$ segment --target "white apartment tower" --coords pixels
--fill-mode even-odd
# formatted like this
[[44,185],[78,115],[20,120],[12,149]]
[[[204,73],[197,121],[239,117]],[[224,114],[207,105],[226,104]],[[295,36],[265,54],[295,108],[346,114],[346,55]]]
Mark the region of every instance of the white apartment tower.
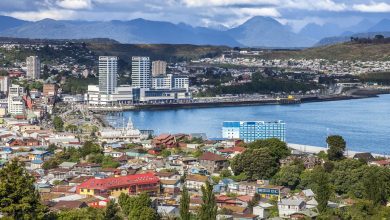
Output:
[[151,88],[152,81],[150,71],[150,61],[149,57],[141,57],[135,56],[137,57],[132,57],[132,77],[131,75],[132,81],[132,86],[138,88]]
[[159,61],[153,61],[152,64],[152,76],[154,77],[160,75],[164,75],[166,74],[167,62],[158,60]]
[[10,82],[11,82],[9,77],[7,76],[0,76],[0,92],[4,92],[2,93],[7,94],[10,86]]
[[40,65],[40,60],[38,56],[30,56],[26,58],[27,72],[27,77],[33,79],[39,79],[40,77],[41,66]]
[[11,85],[13,86],[9,87],[8,101],[8,113],[14,115],[23,115],[25,112],[25,103],[22,97],[25,93],[24,88],[18,85]]
[[101,94],[112,94],[117,86],[117,67],[118,57],[112,56],[100,56],[99,59],[99,90]]

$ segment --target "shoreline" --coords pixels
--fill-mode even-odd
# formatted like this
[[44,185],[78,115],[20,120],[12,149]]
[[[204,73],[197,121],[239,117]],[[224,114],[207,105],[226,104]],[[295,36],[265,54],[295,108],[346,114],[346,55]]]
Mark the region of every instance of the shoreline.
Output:
[[[322,151],[326,152],[328,149],[325,147],[313,146],[309,145],[297,144],[291,143],[287,143],[287,146],[292,149],[300,151],[306,153],[317,154]],[[375,157],[383,157],[390,158],[390,156],[376,153],[372,152],[369,152],[355,151],[347,149],[345,152],[345,156],[349,158],[353,158],[355,154],[360,153],[370,153]]]
[[361,99],[372,98],[376,98],[380,95],[390,94],[390,93],[386,92],[387,93],[366,94],[354,95],[332,96],[320,96],[306,97],[298,99],[282,99],[278,100],[276,99],[244,101],[213,102],[207,103],[182,103],[160,104],[149,104],[133,106],[113,107],[102,107],[90,108],[89,110],[95,113],[103,114],[113,112],[122,112],[133,111],[152,110],[187,109],[209,108],[222,107],[256,106],[269,105],[293,105],[309,103],[318,102],[322,102],[339,101]]

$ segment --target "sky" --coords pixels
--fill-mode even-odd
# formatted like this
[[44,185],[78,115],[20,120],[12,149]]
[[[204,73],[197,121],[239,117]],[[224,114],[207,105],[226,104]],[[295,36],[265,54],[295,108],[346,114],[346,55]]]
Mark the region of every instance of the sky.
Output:
[[222,25],[228,27],[233,27],[241,24],[253,16],[267,16],[272,17],[284,24],[290,25],[294,30],[298,30],[308,23],[322,24],[327,23],[334,23],[342,27],[354,25],[364,19],[368,19],[374,22],[384,18],[390,18],[390,0],[0,0],[0,14],[26,20],[35,21],[47,18],[59,20],[128,20],[139,18],[177,23],[183,22],[195,26],[217,27]]

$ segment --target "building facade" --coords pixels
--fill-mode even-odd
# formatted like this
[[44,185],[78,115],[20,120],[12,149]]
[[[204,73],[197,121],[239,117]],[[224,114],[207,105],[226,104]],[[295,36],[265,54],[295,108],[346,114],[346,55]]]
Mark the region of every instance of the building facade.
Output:
[[25,106],[25,102],[22,97],[25,93],[24,88],[19,85],[15,85],[13,84],[10,88],[9,86],[8,103],[8,113],[14,115],[24,115],[25,113],[26,108]]
[[40,60],[38,56],[30,56],[26,58],[27,73],[27,77],[30,78],[35,79],[39,79],[40,75],[41,68],[40,64]]
[[100,56],[99,59],[99,93],[108,95],[114,93],[115,89],[117,86],[117,67],[118,57],[112,56]]
[[7,76],[0,76],[0,92],[4,92],[2,93],[7,94],[10,86],[10,82],[11,82],[9,77]]
[[166,74],[167,62],[159,60],[155,61],[153,61],[152,64],[152,76],[154,77],[160,75],[164,75]]
[[99,195],[106,196],[119,197],[121,193],[133,195],[141,193],[147,193],[152,195],[156,195],[160,193],[160,181],[158,177],[151,173],[146,173],[142,174],[138,174],[125,176],[115,177],[111,177],[103,179],[96,179],[92,178],[77,186],[77,193],[83,195]]
[[89,84],[87,93],[85,95],[84,100],[86,100],[87,101],[89,105],[101,105],[105,106],[114,105],[125,105],[132,104],[133,102],[133,87],[129,86],[123,86],[115,87],[113,92],[111,94],[107,94],[100,92],[100,90],[99,86],[95,85],[90,85]]
[[52,96],[57,96],[57,90],[58,88],[56,84],[55,84],[47,83],[49,84],[44,84],[43,87],[43,96],[47,96],[45,97]]
[[152,78],[152,89],[170,89],[168,90],[177,89],[189,89],[189,81],[188,77],[184,76],[175,75],[171,74],[167,74],[166,76],[157,76]]
[[131,74],[133,88],[134,87],[147,89],[145,88],[151,88],[152,81],[151,77],[150,68],[150,61],[149,57],[144,57],[134,56],[136,57],[132,57],[132,76]]
[[223,121],[222,136],[223,138],[232,139],[240,139],[246,142],[252,142],[260,139],[277,138],[282,141],[286,141],[286,134],[285,123],[282,121],[269,122],[261,121]]

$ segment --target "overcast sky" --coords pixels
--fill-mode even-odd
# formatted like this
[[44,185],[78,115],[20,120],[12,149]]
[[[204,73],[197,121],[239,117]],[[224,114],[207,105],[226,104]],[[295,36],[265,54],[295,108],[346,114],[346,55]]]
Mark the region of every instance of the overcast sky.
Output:
[[0,14],[7,15],[22,19],[34,21],[46,18],[72,20],[76,19],[81,20],[128,20],[136,18],[142,18],[152,20],[169,21],[175,23],[183,22],[195,26],[212,26],[223,25],[231,27],[241,24],[246,20],[254,16],[270,16],[285,24],[290,24],[293,28],[297,30],[306,24],[310,22],[321,24],[328,22],[336,23],[342,26],[346,26],[354,24],[365,18],[375,21],[384,18],[390,18],[390,0],[0,0]]

